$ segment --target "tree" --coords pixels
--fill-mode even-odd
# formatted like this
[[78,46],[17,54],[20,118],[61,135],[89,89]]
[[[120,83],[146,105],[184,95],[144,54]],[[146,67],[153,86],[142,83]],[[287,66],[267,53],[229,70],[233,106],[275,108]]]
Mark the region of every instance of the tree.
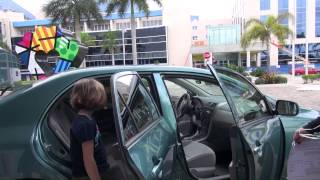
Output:
[[109,31],[105,33],[104,38],[102,43],[103,49],[107,49],[112,55],[112,65],[115,65],[114,53],[117,46],[116,41],[117,33],[114,31]]
[[81,31],[80,36],[81,42],[87,46],[94,46],[95,44],[94,39],[95,41],[94,36],[93,38],[90,34],[82,32]]
[[278,39],[279,45],[282,45],[281,46],[285,44],[285,40],[289,35],[293,35],[292,31],[286,26],[280,24],[280,22],[286,19],[292,18],[292,15],[289,13],[285,13],[277,16],[268,16],[268,18],[263,22],[257,19],[251,19],[246,22],[245,27],[245,31],[242,36],[241,39],[241,47],[245,49],[253,42],[251,41],[259,40],[263,43],[262,44],[266,45],[269,56],[267,63],[268,67],[270,67],[270,45],[272,36],[273,36]]
[[[132,52],[133,64],[136,65],[138,64],[137,57],[136,37],[136,25],[134,13],[134,7],[138,7],[139,11],[143,11],[146,15],[148,17],[150,13],[149,8],[147,1],[148,0],[100,0],[101,3],[107,2],[108,6],[106,10],[108,16],[115,11],[117,11],[120,16],[123,17],[127,11],[130,6],[131,22],[131,27],[132,47]],[[160,6],[162,6],[161,0],[152,0],[154,1]]]
[[91,24],[91,20],[93,19],[99,23],[103,21],[103,18],[100,12],[100,10],[98,4],[95,0],[51,0],[50,2],[43,7],[43,10],[47,16],[52,18],[52,23],[55,24],[60,24],[65,25],[70,24],[72,21],[75,32],[76,39],[80,42],[81,42],[80,34],[81,30],[81,20],[85,20],[88,24],[89,25]]
[[0,35],[0,48],[10,51],[12,50],[10,48],[5,41],[3,41],[3,38],[1,34]]

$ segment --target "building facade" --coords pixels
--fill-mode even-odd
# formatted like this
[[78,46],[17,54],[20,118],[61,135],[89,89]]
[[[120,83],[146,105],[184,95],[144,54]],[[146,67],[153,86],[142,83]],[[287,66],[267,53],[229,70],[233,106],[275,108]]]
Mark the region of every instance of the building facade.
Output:
[[242,32],[244,25],[243,20],[234,18],[235,19],[213,20],[202,20],[196,16],[191,16],[192,26],[192,51],[191,49],[193,65],[196,67],[202,67],[205,65],[203,55],[205,52],[209,52],[214,63],[219,65],[224,66],[232,64],[240,66],[248,67],[261,65],[260,51],[265,50],[261,43],[256,43],[248,48],[246,51],[240,47],[240,41]]
[[[281,24],[289,27],[293,32],[293,37],[290,36],[286,41],[286,48],[292,51],[290,54],[273,45],[270,45],[270,65],[279,68],[283,72],[287,72],[290,67],[291,69],[292,59],[292,53],[296,54],[305,58],[308,63],[318,67],[320,63],[320,0],[258,0],[260,1],[252,0],[239,0],[238,4],[235,5],[233,22],[242,26],[242,31],[244,30],[243,23],[252,18],[256,18],[265,21],[269,15],[279,15],[285,13],[293,14],[294,18],[285,19],[280,22]],[[261,51],[260,60],[264,61],[267,59],[265,51]],[[298,66],[304,64],[303,60],[296,58],[294,63]],[[274,42],[277,43],[277,39],[273,39]]]

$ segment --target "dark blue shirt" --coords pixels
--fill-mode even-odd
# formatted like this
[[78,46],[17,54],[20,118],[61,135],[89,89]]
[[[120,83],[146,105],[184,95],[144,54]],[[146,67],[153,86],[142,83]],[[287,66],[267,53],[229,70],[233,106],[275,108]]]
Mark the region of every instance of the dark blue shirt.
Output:
[[96,122],[94,119],[90,119],[83,115],[77,115],[75,119],[73,120],[72,125],[70,131],[70,141],[71,145],[70,146],[72,166],[72,175],[75,177],[82,177],[87,175],[85,168],[83,159],[82,144],[83,142],[93,140],[94,142],[94,156],[98,169],[100,173],[105,173],[109,166],[107,162],[106,156],[106,152],[103,144],[101,140],[101,136]]

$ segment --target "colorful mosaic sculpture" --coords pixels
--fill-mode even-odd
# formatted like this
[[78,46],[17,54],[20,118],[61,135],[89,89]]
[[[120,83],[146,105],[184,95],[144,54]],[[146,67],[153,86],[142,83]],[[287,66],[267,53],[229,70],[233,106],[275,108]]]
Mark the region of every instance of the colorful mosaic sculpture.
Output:
[[59,54],[59,59],[53,69],[53,73],[58,73],[66,70],[70,68],[71,64],[75,59],[79,51],[79,46],[77,41],[71,40],[64,36],[61,30],[56,26],[47,27],[43,26],[36,26],[34,33],[29,32],[25,33],[21,41],[16,44],[15,51],[19,56],[22,64],[27,65],[29,70],[31,74],[45,74],[44,70],[40,67],[35,58],[35,53],[42,51],[47,54],[52,50],[56,50]]

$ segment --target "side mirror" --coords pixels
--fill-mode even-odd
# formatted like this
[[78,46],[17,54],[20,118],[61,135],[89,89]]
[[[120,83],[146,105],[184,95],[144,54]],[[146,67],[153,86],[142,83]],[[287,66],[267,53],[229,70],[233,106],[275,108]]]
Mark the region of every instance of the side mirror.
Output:
[[299,112],[299,107],[297,103],[289,101],[283,100],[278,100],[276,103],[276,110],[275,110],[277,115],[292,116],[296,116]]

